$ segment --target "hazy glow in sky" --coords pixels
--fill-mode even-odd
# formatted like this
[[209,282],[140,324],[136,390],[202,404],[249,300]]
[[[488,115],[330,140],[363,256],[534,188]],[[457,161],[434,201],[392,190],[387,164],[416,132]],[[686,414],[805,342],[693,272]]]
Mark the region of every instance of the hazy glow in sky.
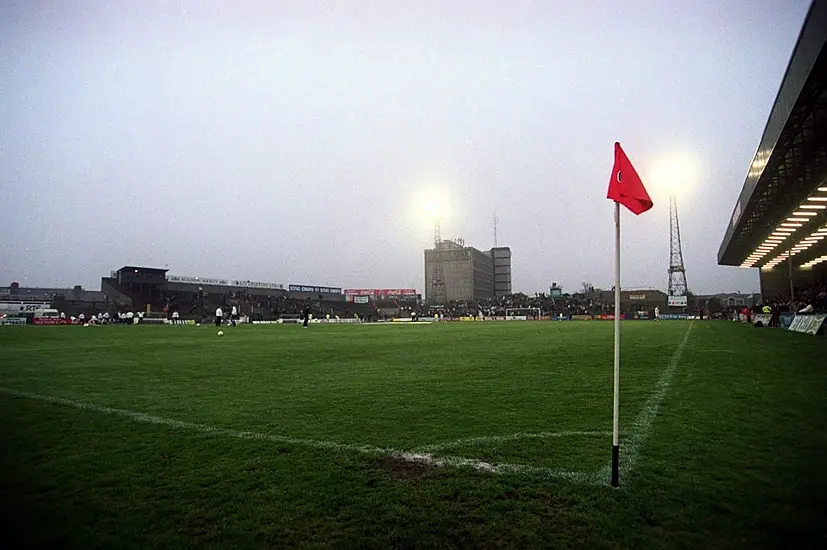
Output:
[[402,1],[306,2],[162,0],[111,2],[55,0],[2,2],[0,16],[0,284],[99,286],[99,277],[125,264],[167,266],[176,274],[349,287],[415,287],[423,291],[423,250],[434,238],[429,204],[440,204],[443,234],[485,250],[493,245],[492,217],[499,217],[499,245],[512,246],[514,289],[530,293],[546,290],[553,280],[574,292],[583,280],[607,288],[612,285],[612,205],[605,197],[615,141],[620,141],[649,188],[656,208],[640,217],[624,216],[624,287],[666,287],[668,260],[668,186],[677,185],[688,283],[693,292],[757,290],[756,272],[716,267],[716,254],[810,2],[804,0],[661,2]]

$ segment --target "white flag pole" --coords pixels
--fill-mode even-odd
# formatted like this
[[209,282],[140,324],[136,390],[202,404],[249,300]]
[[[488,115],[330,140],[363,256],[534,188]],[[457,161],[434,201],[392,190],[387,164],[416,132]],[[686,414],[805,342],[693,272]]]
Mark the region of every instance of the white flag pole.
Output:
[[612,467],[611,482],[613,487],[618,487],[619,483],[619,393],[620,359],[620,248],[621,241],[620,224],[620,204],[615,201],[615,211],[614,215],[616,232],[615,239],[615,295],[614,328],[614,377],[613,410]]

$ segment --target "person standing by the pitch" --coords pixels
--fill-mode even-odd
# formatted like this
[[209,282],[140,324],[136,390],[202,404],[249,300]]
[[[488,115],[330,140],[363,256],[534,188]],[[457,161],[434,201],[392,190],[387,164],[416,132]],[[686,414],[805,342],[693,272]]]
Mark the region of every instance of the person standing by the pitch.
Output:
[[304,306],[303,315],[303,327],[306,328],[308,327],[311,309],[309,304],[308,304]]
[[215,323],[216,327],[220,327],[223,321],[223,312],[221,307],[220,306],[216,308],[215,315]]
[[236,320],[237,322],[239,316],[237,306],[233,305],[231,310],[231,314],[230,319],[232,326],[236,326]]

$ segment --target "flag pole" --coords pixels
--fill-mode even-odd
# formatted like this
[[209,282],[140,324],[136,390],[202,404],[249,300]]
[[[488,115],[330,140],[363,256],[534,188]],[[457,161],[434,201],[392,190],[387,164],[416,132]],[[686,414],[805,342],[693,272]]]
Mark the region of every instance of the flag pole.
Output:
[[614,379],[613,402],[613,420],[611,486],[615,487],[619,486],[619,385],[620,363],[620,247],[621,240],[620,225],[620,204],[616,201],[614,215],[616,232],[615,237],[615,300],[614,323]]

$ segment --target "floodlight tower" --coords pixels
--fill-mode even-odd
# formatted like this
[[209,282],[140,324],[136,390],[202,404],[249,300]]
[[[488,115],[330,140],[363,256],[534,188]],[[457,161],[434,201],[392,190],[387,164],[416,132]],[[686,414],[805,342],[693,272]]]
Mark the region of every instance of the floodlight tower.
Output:
[[440,250],[442,240],[440,222],[439,218],[436,218],[434,228],[434,263],[432,272],[430,300],[432,305],[445,305],[446,296],[445,293],[445,284],[443,276],[442,256]]
[[669,198],[670,224],[670,262],[668,272],[669,276],[668,287],[668,296],[686,296],[688,292],[684,263],[683,259],[676,199],[674,195]]

